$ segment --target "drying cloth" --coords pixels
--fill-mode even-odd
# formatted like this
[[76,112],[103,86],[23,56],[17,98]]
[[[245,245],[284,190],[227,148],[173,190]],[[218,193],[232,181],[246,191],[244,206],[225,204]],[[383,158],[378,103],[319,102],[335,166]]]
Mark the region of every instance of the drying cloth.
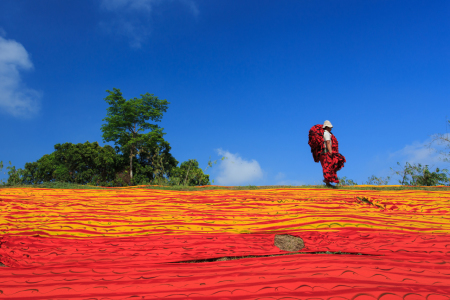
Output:
[[320,155],[320,162],[322,166],[324,179],[329,182],[338,183],[339,183],[339,181],[336,172],[341,169],[346,161],[344,156],[338,153],[332,153],[334,154],[327,153]]
[[[312,127],[309,132],[309,139],[308,144],[310,145],[312,154],[315,162],[319,162],[320,160],[320,154],[323,152],[324,148],[324,138],[323,140],[324,130],[321,124],[317,124]],[[332,147],[333,153],[339,153],[338,142],[335,136],[333,134],[331,135]]]

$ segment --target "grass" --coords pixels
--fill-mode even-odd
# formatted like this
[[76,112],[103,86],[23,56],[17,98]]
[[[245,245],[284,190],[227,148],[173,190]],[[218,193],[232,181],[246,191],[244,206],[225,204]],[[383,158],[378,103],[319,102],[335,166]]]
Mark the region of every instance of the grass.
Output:
[[106,189],[106,188],[88,185],[81,185],[72,183],[60,182],[45,182],[41,184],[31,185],[14,185],[10,186],[4,185],[0,185],[0,189],[7,188],[37,188],[58,189]]
[[[324,189],[347,190],[380,190],[389,191],[414,190],[437,191],[450,191],[450,186],[426,186],[428,187],[420,186],[367,186],[361,185],[328,187],[324,185],[300,185],[302,186],[284,185],[254,186],[255,185],[241,186],[232,186],[228,187],[218,186],[204,186],[204,187],[180,185],[164,186],[149,185],[147,186],[141,186],[141,188],[162,190],[181,191],[192,191],[215,190],[250,190],[273,189],[280,189],[287,188],[285,189],[299,188]],[[7,188],[37,188],[60,189],[108,189],[103,187],[88,185],[81,185],[72,183],[58,182],[45,182],[45,183],[34,185],[16,185],[12,186],[0,185],[0,189]]]

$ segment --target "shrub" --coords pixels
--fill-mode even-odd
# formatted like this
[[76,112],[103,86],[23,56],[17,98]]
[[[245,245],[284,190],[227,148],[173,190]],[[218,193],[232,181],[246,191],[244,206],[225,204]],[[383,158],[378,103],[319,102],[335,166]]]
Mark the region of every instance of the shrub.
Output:
[[[411,165],[410,163],[406,162],[404,167],[401,169],[396,171],[391,168],[394,172],[394,174],[401,176],[402,179],[398,181],[401,185],[420,186],[428,186],[445,185],[449,185],[448,170],[436,168],[434,172],[430,172],[427,165],[422,166],[422,164],[415,164]],[[399,162],[397,162],[397,165],[401,166]]]
[[369,177],[367,182],[366,183],[366,184],[371,185],[387,185],[390,179],[390,178],[388,175],[386,178],[380,177],[376,177],[375,175],[371,175],[373,176]]
[[209,175],[204,174],[203,170],[199,166],[198,161],[194,159],[190,159],[182,163],[179,167],[175,167],[171,169],[170,174],[170,180],[171,184],[178,185],[186,185],[193,186],[202,185],[206,185],[210,184]]
[[338,178],[339,182],[339,185],[342,186],[346,185],[347,186],[353,186],[358,184],[354,181],[350,179],[346,179],[348,178],[345,176],[341,178]]
[[114,181],[116,176],[117,171],[120,167],[121,160],[112,147],[107,145],[101,148],[97,142],[91,143],[87,142],[83,144],[74,144],[70,143],[58,144],[54,145],[55,151],[49,155],[45,155],[36,162],[25,164],[25,170],[23,179],[23,183],[30,184],[38,184],[44,182],[52,182],[56,181],[61,182],[81,184],[96,184]]

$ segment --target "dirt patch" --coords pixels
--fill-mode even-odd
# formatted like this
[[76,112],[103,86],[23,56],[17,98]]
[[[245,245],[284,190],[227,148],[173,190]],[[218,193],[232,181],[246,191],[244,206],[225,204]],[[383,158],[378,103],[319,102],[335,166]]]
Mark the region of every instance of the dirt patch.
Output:
[[284,234],[282,235],[275,235],[274,243],[280,250],[289,251],[298,251],[304,248],[304,242],[300,237],[296,237],[288,234]]

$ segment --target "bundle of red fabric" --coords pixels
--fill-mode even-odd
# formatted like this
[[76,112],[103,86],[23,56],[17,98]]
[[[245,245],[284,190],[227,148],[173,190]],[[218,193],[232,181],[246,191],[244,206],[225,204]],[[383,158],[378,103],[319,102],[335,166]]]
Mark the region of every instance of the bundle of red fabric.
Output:
[[332,147],[333,153],[331,156],[329,153],[323,154],[322,153],[324,149],[324,142],[323,138],[324,130],[321,124],[319,124],[312,127],[309,132],[309,139],[308,144],[310,145],[312,154],[315,162],[321,162],[324,178],[329,182],[339,183],[336,172],[341,169],[346,161],[345,157],[339,153],[338,142],[335,136],[332,134]]

